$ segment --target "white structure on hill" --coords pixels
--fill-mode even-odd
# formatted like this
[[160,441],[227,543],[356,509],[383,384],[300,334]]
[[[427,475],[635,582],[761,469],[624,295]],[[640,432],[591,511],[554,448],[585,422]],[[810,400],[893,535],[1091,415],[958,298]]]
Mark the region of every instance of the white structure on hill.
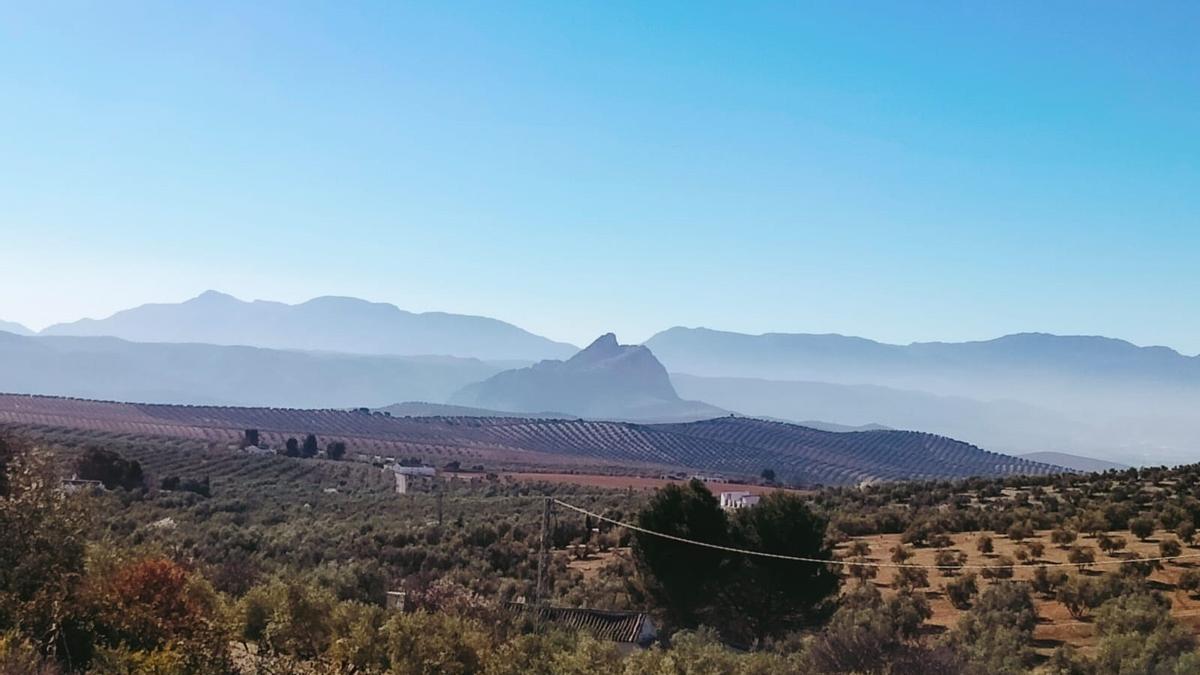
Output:
[[409,466],[403,466],[395,464],[390,467],[395,476],[395,489],[398,494],[403,494],[407,493],[411,480],[437,477],[437,472],[434,467],[420,466],[415,467]]
[[723,509],[730,510],[734,510],[755,505],[759,502],[760,496],[749,492],[739,491],[733,492],[724,492],[720,493],[720,504]]

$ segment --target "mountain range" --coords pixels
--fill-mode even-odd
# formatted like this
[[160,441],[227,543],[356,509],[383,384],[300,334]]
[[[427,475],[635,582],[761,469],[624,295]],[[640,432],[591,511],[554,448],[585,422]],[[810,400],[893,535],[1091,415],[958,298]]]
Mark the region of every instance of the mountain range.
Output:
[[566,358],[577,351],[577,347],[538,336],[508,323],[490,318],[437,312],[411,313],[389,304],[344,297],[319,297],[296,305],[260,300],[248,302],[214,291],[208,291],[183,303],[149,304],[118,312],[104,319],[86,319],[49,326],[39,334],[50,336],[110,336],[137,342],[198,343],[376,355],[447,355],[487,360],[534,361],[549,358]]
[[1071,451],[1138,465],[1194,461],[1199,450],[1193,429],[1200,402],[1200,357],[1184,355],[1165,347],[1141,347],[1112,338],[1026,333],[977,342],[892,345],[841,335],[779,334],[750,335],[699,328],[671,328],[645,342],[669,370],[681,393],[744,412],[795,419],[802,414],[841,424],[879,423],[898,428],[916,428],[947,434],[1004,452]]
[[246,347],[197,344],[137,343],[109,337],[29,337],[0,332],[0,391],[154,403],[256,405],[311,408],[377,406],[400,400],[443,400],[466,384],[482,380],[503,369],[503,365],[452,357],[403,357],[310,353]]
[[[606,336],[582,352],[496,319],[440,313],[410,313],[392,305],[326,296],[295,305],[265,301],[245,302],[212,290],[183,303],[142,305],[99,320],[83,320],[49,327],[28,343],[8,343],[0,349],[0,389],[153,401],[382,407],[402,400],[529,415],[550,411],[570,416],[632,420],[676,420],[735,413],[781,420],[816,420],[827,428],[881,426],[946,434],[1002,453],[1068,452],[1135,464],[1177,463],[1196,460],[1195,411],[1200,408],[1200,359],[1163,347],[1141,347],[1112,338],[1024,333],[978,342],[894,345],[851,336],[775,333],[752,335],[701,328],[672,328],[656,334],[638,348]],[[6,323],[11,334],[30,332]]]

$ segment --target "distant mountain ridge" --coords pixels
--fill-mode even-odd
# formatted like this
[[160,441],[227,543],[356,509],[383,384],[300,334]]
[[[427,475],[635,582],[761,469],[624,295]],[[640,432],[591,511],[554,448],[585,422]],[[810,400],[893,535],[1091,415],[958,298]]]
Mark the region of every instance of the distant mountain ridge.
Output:
[[258,300],[249,303],[214,290],[181,303],[149,304],[119,312],[105,319],[87,319],[48,326],[41,335],[110,336],[138,342],[198,343],[376,355],[444,355],[491,360],[531,361],[566,357],[578,350],[574,346],[544,338],[502,321],[485,317],[432,312],[418,314],[402,310],[393,305],[343,297],[319,297],[297,305]]
[[989,340],[957,343],[931,342],[898,345],[882,343],[863,338],[831,334],[772,333],[753,335],[699,328],[675,327],[653,335],[645,343],[672,372],[721,377],[753,377],[769,379],[836,381],[866,377],[878,384],[881,379],[896,381],[930,376],[930,372],[948,377],[964,372],[997,376],[1008,370],[1038,369],[1043,372],[1100,378],[1132,378],[1200,386],[1200,356],[1187,356],[1167,347],[1139,347],[1123,340],[1094,336],[1062,336],[1043,333],[1020,333]]
[[637,345],[620,345],[612,332],[602,336],[566,361],[546,360],[529,367],[504,371],[482,382],[465,387],[450,398],[451,404],[517,412],[536,412],[554,409],[582,417],[610,419],[699,419],[727,414],[725,410],[704,403],[682,400],[676,392],[666,371],[648,348]]
[[[699,328],[671,328],[645,341],[673,375],[684,393],[748,414],[790,419],[816,418],[844,424],[878,423],[897,428],[917,428],[944,433],[1008,452],[1064,451],[1136,464],[1180,463],[1195,460],[1199,451],[1194,431],[1196,412],[1200,407],[1200,357],[1186,356],[1166,347],[1141,347],[1112,338],[1024,333],[980,342],[892,345],[841,335],[781,334],[750,335]],[[735,379],[735,387],[721,388],[712,381],[684,383],[682,376]],[[844,406],[812,395],[820,384],[836,390]],[[889,414],[863,418],[864,407],[850,402],[856,397]],[[846,387],[868,387],[891,390],[853,392]]]
[[466,384],[480,380],[502,370],[502,366],[477,360],[451,357],[404,357],[311,353],[250,347],[197,344],[141,343],[106,337],[22,336],[0,332],[0,391],[154,403],[249,405],[311,408],[376,406],[407,399],[443,400]]
[[34,334],[30,329],[18,323],[0,320],[0,332],[6,332],[18,335],[27,336]]

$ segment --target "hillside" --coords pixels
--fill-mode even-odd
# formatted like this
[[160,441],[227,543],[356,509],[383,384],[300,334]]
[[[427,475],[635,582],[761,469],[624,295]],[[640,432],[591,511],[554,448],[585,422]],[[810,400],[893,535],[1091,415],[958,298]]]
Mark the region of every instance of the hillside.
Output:
[[296,407],[351,407],[380,405],[407,399],[442,400],[466,384],[483,379],[499,371],[501,367],[473,359],[445,357],[397,357],[307,353],[257,348],[195,344],[140,343],[101,337],[24,337],[0,332],[0,391],[160,403],[287,406]]
[[1053,464],[1084,473],[1094,473],[1107,471],[1129,469],[1126,465],[1081,456],[1058,452],[1037,452],[1019,455],[1023,458],[1032,461]]
[[53,325],[42,331],[42,335],[111,336],[139,342],[198,343],[380,355],[447,355],[493,360],[533,361],[548,358],[565,358],[577,350],[571,345],[552,341],[496,319],[436,312],[410,313],[390,304],[343,297],[320,297],[296,305],[260,300],[248,302],[212,290],[181,303],[149,304],[125,310],[103,319],[88,319]]
[[725,410],[700,402],[683,400],[677,394],[665,369],[647,347],[619,344],[612,333],[601,337],[566,361],[546,360],[529,367],[501,372],[482,382],[465,387],[450,398],[451,404],[521,413],[559,410],[574,416],[609,419],[670,421],[705,418],[725,414]]
[[352,453],[421,457],[430,462],[460,461],[495,468],[577,468],[593,471],[654,474],[669,471],[709,472],[734,477],[756,477],[765,467],[775,470],[781,479],[804,484],[852,484],[864,481],[1053,473],[1053,466],[989,452],[948,438],[921,433],[888,430],[841,433],[822,431],[785,423],[730,417],[688,423],[650,424],[574,420],[456,417],[401,418],[351,411],[128,404],[47,397],[0,395],[0,423],[54,429],[75,429],[203,440],[219,445],[236,442],[247,428],[259,429],[267,442],[279,444],[287,437],[311,433],[346,441]]
[[920,430],[961,439],[999,451],[1034,448],[1069,448],[1088,434],[1099,436],[1086,423],[1032,405],[1011,401],[983,401],[957,396],[941,396],[924,392],[872,385],[855,385],[821,382],[768,380],[752,378],[702,377],[675,373],[670,377],[681,395],[756,415],[785,420],[817,419],[844,425],[876,424],[891,428]]
[[[375,410],[396,417],[504,417],[514,415],[509,411],[493,410],[463,406],[415,401],[409,401],[381,407]],[[546,412],[529,412],[521,413],[521,417],[561,419],[572,417],[566,413]]]

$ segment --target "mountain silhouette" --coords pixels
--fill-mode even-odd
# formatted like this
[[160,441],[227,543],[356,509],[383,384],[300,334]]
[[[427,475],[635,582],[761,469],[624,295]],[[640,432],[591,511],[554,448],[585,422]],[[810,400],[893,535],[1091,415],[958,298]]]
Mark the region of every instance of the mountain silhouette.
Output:
[[0,332],[0,391],[153,403],[244,405],[307,408],[378,406],[401,400],[421,399],[439,401],[469,383],[478,381],[500,371],[502,367],[478,360],[449,357],[407,357],[314,353],[239,346],[132,342],[110,337],[22,336]]
[[524,361],[566,357],[578,350],[573,345],[555,342],[493,318],[436,312],[410,313],[390,304],[345,297],[319,297],[297,305],[258,300],[249,303],[216,291],[208,291],[183,303],[149,304],[125,310],[104,319],[88,319],[53,325],[42,331],[42,335],[110,336],[138,342],[197,343],[382,355],[445,355],[493,360]]
[[0,320],[0,332],[5,332],[25,336],[32,335],[33,331],[18,323]]
[[482,382],[465,387],[450,398],[450,404],[522,413],[554,410],[589,418],[655,420],[699,419],[727,414],[724,410],[705,404],[681,399],[674,389],[667,371],[648,348],[638,345],[619,345],[614,334],[607,333],[566,361],[546,360],[529,367],[503,371]]

